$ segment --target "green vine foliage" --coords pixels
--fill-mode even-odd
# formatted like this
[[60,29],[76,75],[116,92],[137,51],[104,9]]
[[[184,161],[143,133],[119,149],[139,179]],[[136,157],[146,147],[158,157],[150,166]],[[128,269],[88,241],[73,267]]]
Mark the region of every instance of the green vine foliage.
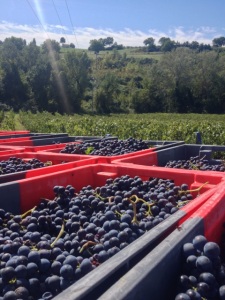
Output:
[[225,145],[225,115],[189,114],[168,114],[164,113],[146,114],[114,114],[106,116],[92,115],[67,115],[53,114],[46,112],[34,114],[30,112],[20,112],[20,119],[24,127],[32,132],[53,133],[65,132],[72,136],[104,136],[110,134],[124,140],[129,137],[146,140],[172,141],[183,141],[187,143],[196,143],[196,131],[200,132],[202,136],[202,142],[205,144],[210,144]]

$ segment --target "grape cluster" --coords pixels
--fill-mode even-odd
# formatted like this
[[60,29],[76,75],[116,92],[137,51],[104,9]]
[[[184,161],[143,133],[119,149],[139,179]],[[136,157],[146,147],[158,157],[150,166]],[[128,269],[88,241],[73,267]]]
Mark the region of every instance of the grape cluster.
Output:
[[172,160],[166,163],[165,167],[172,168],[176,168],[193,170],[210,171],[218,171],[223,172],[225,171],[225,167],[224,163],[212,164],[211,161],[203,158],[198,157],[200,156],[194,156],[196,157],[192,157],[188,160]]
[[82,154],[96,155],[103,156],[114,156],[123,154],[137,151],[147,149],[149,148],[148,144],[144,141],[140,140],[137,140],[133,138],[129,138],[125,140],[111,139],[113,140],[107,139],[103,139],[102,141],[98,142],[91,142],[85,141],[79,144],[75,144],[71,143],[66,145],[65,148],[60,151],[61,153]]
[[26,160],[16,157],[11,157],[7,160],[4,160],[0,161],[0,175],[9,174],[17,172],[44,167],[49,164],[41,162],[39,159],[34,158]]
[[203,299],[218,300],[225,300],[225,266],[222,262],[220,254],[220,248],[217,243],[208,241],[203,235],[198,235],[194,237],[193,242],[185,243],[183,246],[183,265],[184,273],[180,276],[179,281],[179,293],[174,300],[190,300],[194,299],[199,300]]
[[180,186],[176,186],[171,180],[153,178],[143,181],[138,175],[133,178],[127,175],[113,179],[109,178],[104,186],[93,188],[89,185],[82,188],[78,194],[72,185],[65,186],[55,186],[53,189],[55,196],[54,200],[42,199],[39,205],[22,215],[13,215],[0,208],[0,296],[4,299],[51,299],[72,284],[145,233],[168,217],[193,198],[188,189],[188,185],[184,183]]

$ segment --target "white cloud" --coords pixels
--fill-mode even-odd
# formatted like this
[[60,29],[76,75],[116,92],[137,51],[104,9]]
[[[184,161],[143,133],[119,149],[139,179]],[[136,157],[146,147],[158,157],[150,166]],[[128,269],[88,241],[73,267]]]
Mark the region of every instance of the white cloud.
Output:
[[149,37],[154,37],[156,45],[161,37],[169,37],[175,41],[181,42],[190,41],[188,42],[197,41],[200,43],[211,44],[214,37],[224,36],[225,27],[219,33],[215,28],[207,27],[202,27],[194,29],[186,29],[182,27],[171,28],[166,32],[159,31],[155,29],[150,29],[146,32],[139,30],[133,30],[129,28],[125,28],[119,31],[115,31],[110,28],[101,28],[99,29],[87,27],[83,28],[75,28],[73,32],[68,27],[57,25],[47,25],[43,27],[39,26],[30,26],[25,24],[21,25],[2,21],[0,24],[0,40],[4,40],[5,38],[13,36],[25,39],[28,43],[35,38],[38,45],[42,44],[47,39],[52,39],[59,41],[62,36],[64,36],[67,43],[74,43],[77,48],[87,49],[90,44],[90,40],[108,37],[108,36],[113,37],[114,41],[125,46],[143,46],[143,41]]

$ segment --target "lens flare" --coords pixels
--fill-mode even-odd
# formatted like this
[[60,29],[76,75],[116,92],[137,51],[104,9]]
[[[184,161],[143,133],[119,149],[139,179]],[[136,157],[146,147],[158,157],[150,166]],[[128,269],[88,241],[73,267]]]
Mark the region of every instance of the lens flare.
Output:
[[[60,71],[58,65],[57,60],[55,56],[55,52],[53,48],[52,47],[52,43],[46,43],[48,50],[50,58],[51,65],[53,69],[54,74],[56,75],[55,77],[57,84],[59,92],[61,99],[62,106],[65,113],[70,113],[70,108],[68,98],[66,94],[64,85],[62,79],[60,75]],[[46,21],[45,23],[44,13],[39,0],[34,0],[35,9],[38,17],[46,33],[48,28]]]

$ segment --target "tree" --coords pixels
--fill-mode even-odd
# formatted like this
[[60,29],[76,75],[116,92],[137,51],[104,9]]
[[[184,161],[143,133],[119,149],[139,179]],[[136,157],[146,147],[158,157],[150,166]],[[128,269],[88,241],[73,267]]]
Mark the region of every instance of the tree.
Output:
[[71,109],[70,113],[80,111],[80,107],[81,101],[84,97],[84,93],[90,84],[89,73],[91,62],[86,52],[78,52],[72,51],[74,52],[69,52],[65,53],[64,59],[61,65],[61,78],[64,84],[66,97],[67,97],[68,105]]
[[150,37],[146,39],[142,42],[147,46],[148,51],[151,52],[156,51],[157,48],[155,44],[154,45],[155,41],[152,37]]
[[[88,49],[88,50],[93,51],[97,53],[99,53],[99,51],[103,51],[104,50],[109,49],[114,46],[113,45],[114,39],[112,37],[109,37],[105,38],[101,38],[97,40],[98,39],[96,39],[90,41],[90,45]],[[117,45],[118,44],[114,45],[117,46]]]
[[96,92],[95,96],[95,100],[96,110],[99,113],[109,113],[119,111],[119,108],[116,99],[116,97],[118,93],[118,78],[112,73],[107,73],[101,81],[99,87]]
[[113,43],[113,38],[112,37],[108,37],[104,39],[99,39],[99,41],[101,41],[104,46],[104,48],[108,46],[111,46]]
[[64,37],[61,37],[60,40],[61,45],[62,44],[66,43],[66,41]]
[[95,39],[90,41],[90,45],[88,49],[88,50],[93,51],[97,53],[98,53],[103,50],[104,50],[104,45],[102,41],[101,40],[97,40]]
[[75,47],[74,43],[70,43],[70,48],[75,48]]
[[169,38],[167,37],[163,37],[159,39],[159,43],[161,44],[160,50],[164,52],[168,52],[172,50],[174,48],[175,44],[176,43]]
[[44,53],[51,53],[49,54],[53,53],[51,52],[60,53],[60,45],[57,41],[48,39],[48,40],[45,41],[42,45],[42,49]]
[[190,45],[190,48],[196,50],[199,48],[199,43],[196,41],[192,41]]
[[225,37],[220,37],[218,38],[214,38],[212,42],[213,42],[213,46],[216,47],[221,47],[225,45]]

